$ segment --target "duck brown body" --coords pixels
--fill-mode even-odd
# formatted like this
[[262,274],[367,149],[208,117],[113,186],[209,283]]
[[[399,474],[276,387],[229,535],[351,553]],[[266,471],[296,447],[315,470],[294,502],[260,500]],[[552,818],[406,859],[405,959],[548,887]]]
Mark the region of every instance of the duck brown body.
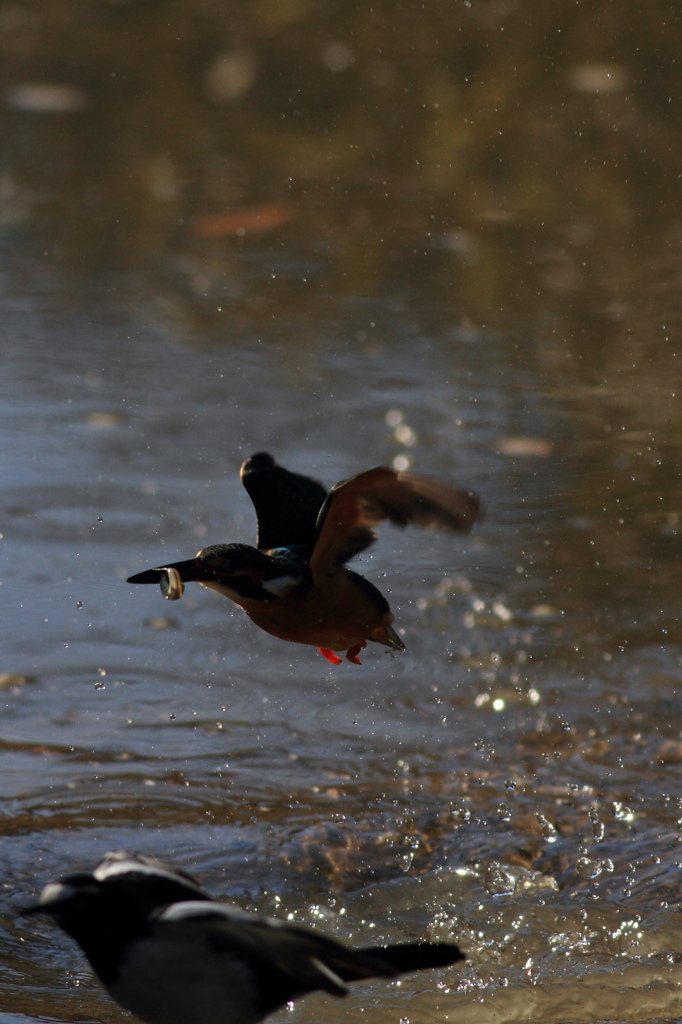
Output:
[[404,645],[392,627],[394,617],[384,596],[364,578],[341,566],[326,582],[325,586],[301,584],[288,594],[286,598],[276,602],[260,602],[256,600],[235,599],[254,623],[267,632],[283,640],[311,645],[326,651],[347,651],[363,647],[367,640],[376,641],[395,650],[404,651]]
[[312,645],[335,664],[342,660],[332,652],[345,650],[348,660],[359,663],[358,655],[369,639],[399,651],[405,646],[393,628],[390,607],[381,592],[365,578],[347,568],[345,563],[375,541],[374,527],[386,518],[401,528],[409,524],[451,532],[468,530],[481,513],[477,496],[417,475],[379,466],[335,486],[328,494],[319,482],[279,467],[271,456],[261,452],[244,462],[240,476],[254,503],[258,519],[258,548],[237,544],[214,545],[199,552],[195,558],[146,571],[128,579],[133,583],[162,583],[167,597],[180,597],[182,587],[168,589],[169,573],[175,573],[181,582],[197,582],[230,598],[263,630],[283,640]]

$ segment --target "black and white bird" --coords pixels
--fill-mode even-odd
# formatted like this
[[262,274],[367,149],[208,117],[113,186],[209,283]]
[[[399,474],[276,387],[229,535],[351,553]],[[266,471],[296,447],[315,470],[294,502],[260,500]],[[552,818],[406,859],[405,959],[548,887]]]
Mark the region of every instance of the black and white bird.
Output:
[[466,958],[454,943],[409,944],[352,949],[307,928],[272,918],[257,916],[213,900],[190,876],[152,858],[118,851],[107,854],[92,872],[73,874],[44,887],[38,903],[25,909],[22,914],[45,913],[79,944],[103,986],[114,1000],[149,1024],[255,1024],[286,1003],[318,989],[339,997],[347,994],[347,982],[378,977],[389,978],[410,971],[451,965]]

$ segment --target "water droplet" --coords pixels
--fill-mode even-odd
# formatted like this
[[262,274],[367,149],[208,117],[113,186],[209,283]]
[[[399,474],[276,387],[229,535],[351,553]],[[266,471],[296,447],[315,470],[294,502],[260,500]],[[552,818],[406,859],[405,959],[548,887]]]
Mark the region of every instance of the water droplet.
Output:
[[541,827],[542,835],[551,842],[556,841],[557,835],[557,828],[541,813],[537,813],[536,817]]
[[510,894],[514,892],[515,886],[515,880],[512,874],[505,870],[498,864],[492,864],[486,869],[483,881],[484,886],[489,894],[494,895]]
[[598,812],[594,808],[590,810],[589,814],[592,824],[592,837],[598,842],[604,839],[605,831],[605,827],[599,818]]
[[576,870],[579,876],[584,879],[589,880],[597,878],[604,871],[604,865],[600,859],[594,859],[586,857],[580,857],[576,862]]

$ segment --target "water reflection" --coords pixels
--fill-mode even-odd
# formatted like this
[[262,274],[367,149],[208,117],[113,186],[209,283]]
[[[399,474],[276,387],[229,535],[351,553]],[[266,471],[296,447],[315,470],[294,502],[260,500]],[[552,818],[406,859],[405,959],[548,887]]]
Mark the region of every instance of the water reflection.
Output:
[[[239,256],[247,239],[266,237],[274,255],[297,248],[309,272],[324,266],[332,288],[354,295],[371,293],[388,281],[425,283],[458,315],[489,323],[540,323],[549,334],[604,338],[612,352],[636,339],[652,353],[649,311],[661,326],[679,320],[674,249],[679,222],[675,188],[681,155],[673,121],[678,34],[655,9],[615,3],[602,7],[479,4],[444,8],[434,0],[419,7],[327,8],[265,0],[253,6],[216,4],[213,0],[176,3],[170,11],[147,2],[62,4],[38,0],[29,8],[8,4],[0,10],[6,58],[2,73],[9,158],[0,190],[5,226],[70,274],[92,264],[143,267],[151,259],[176,274],[197,305],[207,295],[252,305]],[[593,300],[584,307],[575,299],[588,293]]]

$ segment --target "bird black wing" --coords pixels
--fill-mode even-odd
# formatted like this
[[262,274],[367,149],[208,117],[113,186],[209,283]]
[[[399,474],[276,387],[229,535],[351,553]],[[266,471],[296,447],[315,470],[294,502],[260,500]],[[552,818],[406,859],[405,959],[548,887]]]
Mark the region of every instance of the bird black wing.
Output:
[[244,462],[240,471],[240,477],[255,507],[258,525],[257,546],[261,551],[281,547],[289,547],[302,550],[294,552],[304,558],[308,557],[316,537],[316,524],[319,512],[327,496],[327,491],[316,479],[294,473],[276,464],[272,456],[267,453],[257,453]]
[[346,982],[375,977],[391,977],[407,971],[448,965],[465,958],[457,946],[443,943],[353,949],[310,929],[271,918],[260,917],[223,905],[186,902],[168,907],[155,917],[154,927],[170,938],[174,933],[184,941],[205,945],[210,954],[245,958],[254,970],[277,987],[285,989],[290,986],[290,994],[321,989],[338,997],[346,994]]
[[261,918],[231,907],[214,903],[181,902],[168,907],[150,919],[154,932],[167,940],[197,948],[204,947],[207,955],[245,959],[256,973],[280,988],[288,988],[287,1000],[295,994],[320,988],[340,997],[347,993],[342,975],[332,966],[327,966],[331,953],[348,958],[349,966],[355,954],[338,943],[298,926],[270,918]]

